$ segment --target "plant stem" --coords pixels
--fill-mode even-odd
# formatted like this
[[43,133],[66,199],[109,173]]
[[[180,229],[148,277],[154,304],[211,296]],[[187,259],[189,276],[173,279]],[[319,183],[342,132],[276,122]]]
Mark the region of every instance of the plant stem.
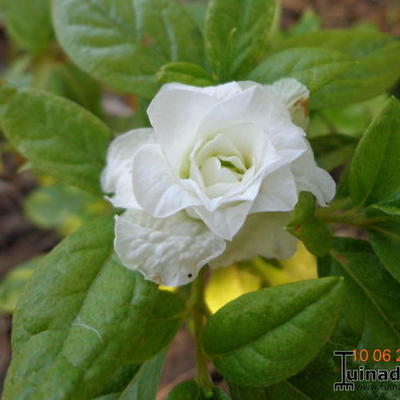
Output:
[[204,389],[206,393],[212,390],[212,383],[209,375],[208,366],[208,359],[202,347],[202,338],[204,323],[205,312],[207,308],[204,299],[205,282],[206,266],[200,272],[197,279],[194,282],[192,288],[192,295],[191,299],[192,307],[192,314],[194,329],[194,335],[196,351],[196,365],[197,371],[196,378],[198,385]]
[[384,217],[377,217],[369,218],[364,215],[357,210],[351,210],[340,213],[333,213],[329,214],[325,212],[318,212],[324,209],[319,209],[316,213],[317,218],[323,221],[328,223],[339,224],[344,224],[362,227],[385,221],[388,218]]

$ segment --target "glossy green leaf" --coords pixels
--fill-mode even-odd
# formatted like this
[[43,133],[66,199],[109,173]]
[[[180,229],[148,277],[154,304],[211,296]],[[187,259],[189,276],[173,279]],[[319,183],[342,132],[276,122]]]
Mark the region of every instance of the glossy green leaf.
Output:
[[178,295],[167,291],[159,291],[153,310],[145,326],[144,333],[141,340],[136,346],[134,359],[137,363],[148,359],[168,345],[177,332],[182,322],[185,312],[185,304]]
[[54,249],[35,272],[18,305],[14,318],[13,337],[13,360],[8,373],[3,400],[29,399],[34,400],[85,400],[100,395],[120,365],[130,365],[157,296],[157,287],[137,273],[122,267],[113,256],[113,217],[103,217],[73,233]]
[[296,79],[304,84],[312,93],[333,81],[335,77],[347,70],[356,62],[354,58],[337,50],[313,47],[298,47],[287,49],[269,56],[252,71],[248,78],[261,83],[271,83],[279,79],[291,77]]
[[[367,242],[358,239],[336,239],[332,256],[319,264],[320,272],[324,275],[344,276],[345,282],[344,303],[346,307],[341,313],[333,340],[347,344],[352,348],[381,349],[390,349],[397,350],[400,339],[400,311],[398,306],[400,299],[400,285],[383,267]],[[391,363],[381,363],[387,366]]]
[[224,392],[220,389],[214,386],[210,392],[211,393],[205,393],[198,385],[195,380],[190,380],[181,383],[174,387],[168,395],[167,400],[228,400],[228,398]]
[[399,161],[400,149],[400,101],[394,98],[390,98],[383,109],[369,127],[360,142],[356,150],[350,170],[349,182],[350,186],[350,192],[353,199],[358,205],[367,204],[367,205],[387,200],[400,190],[400,165]]
[[262,58],[265,53],[268,39],[276,7],[275,0],[210,0],[206,20],[206,52],[213,71],[221,81],[227,81],[244,77]]
[[400,282],[400,209],[389,205],[382,205],[379,210],[378,208],[368,210],[367,214],[371,219],[375,218],[382,219],[382,221],[367,226],[368,236],[371,246],[388,272],[399,282]]
[[[266,388],[265,392],[268,400],[342,400],[356,400],[369,399],[365,391],[353,392],[333,391],[333,383],[340,381],[340,361],[339,357],[333,357],[333,350],[348,350],[348,347],[343,347],[338,343],[333,344],[328,342],[321,353],[302,371],[294,377],[276,385]],[[352,367],[351,360],[347,359],[347,365]]]
[[289,381],[285,381],[285,382],[275,385],[265,389],[265,398],[269,400],[310,400],[314,398],[308,396],[295,386],[291,383]]
[[331,334],[339,312],[343,287],[341,280],[329,277],[324,279],[304,281],[268,288],[244,295],[226,305],[210,318],[204,332],[204,347],[219,371],[229,380],[241,385],[252,386],[269,386],[296,374],[301,370],[316,356]]
[[341,51],[356,59],[358,62],[338,76],[333,81],[314,93],[311,99],[311,108],[319,108],[334,107],[338,104],[344,105],[362,101],[379,95],[390,88],[400,76],[400,70],[392,66],[400,64],[400,42],[389,36],[372,30],[325,30],[301,35],[282,41],[276,45],[276,51],[281,51],[285,49],[308,46]]
[[123,365],[118,368],[112,375],[110,379],[108,380],[107,384],[103,389],[101,397],[106,396],[115,396],[119,397],[120,395],[126,388],[134,378],[141,368],[141,364],[131,364],[129,365]]
[[213,84],[212,78],[209,76],[208,72],[198,65],[184,62],[175,62],[164,65],[157,74],[157,78],[160,83],[163,84],[171,82],[178,82],[189,85],[202,87],[205,86],[212,86]]
[[332,237],[328,229],[328,227],[314,216],[316,204],[315,197],[309,192],[301,192],[291,220],[286,229],[293,235],[301,239],[310,252],[318,256],[322,256],[328,253],[332,245]]
[[[360,382],[360,389],[362,390],[348,391],[332,391],[335,382],[339,382],[341,378],[341,371],[340,358],[332,354],[336,350],[352,350],[353,348],[336,341],[334,342],[328,342],[319,355],[302,371],[297,375],[289,380],[270,387],[266,389],[267,400],[373,400],[390,400],[390,396],[382,395],[378,388],[379,382],[372,382],[373,389],[361,389],[365,382]],[[356,368],[357,366],[348,356],[346,365],[350,368]],[[391,393],[388,390],[386,394]]]
[[250,387],[246,386],[242,386],[229,382],[229,389],[232,400],[267,400],[264,388]]
[[50,13],[50,0],[4,0],[5,16],[6,28],[12,39],[21,47],[34,53],[37,53],[45,50],[53,39],[53,31]]
[[75,63],[90,74],[116,89],[125,92],[134,93],[150,98],[154,95],[158,87],[154,74],[158,71],[161,66],[171,61],[184,61],[202,63],[203,51],[201,32],[180,3],[173,0],[92,0],[55,0],[53,14],[57,36],[62,46]]
[[108,128],[99,120],[83,108],[69,101],[46,92],[32,89],[14,89],[4,86],[0,90],[0,123],[8,139],[23,155],[27,157],[36,169],[45,174],[50,174],[62,182],[73,185],[98,195],[101,191],[99,178],[105,163],[105,158],[108,144],[112,136]]
[[166,352],[165,350],[156,355],[150,360],[143,364],[139,371],[118,398],[118,400],[155,400],[157,394],[159,382],[165,358]]
[[161,375],[163,365],[166,353],[164,350],[145,363],[141,366],[138,366],[132,379],[123,386],[120,390],[97,397],[93,400],[155,400]]
[[190,381],[185,381],[181,383],[174,387],[168,395],[167,400],[201,400],[201,390],[197,384],[195,380],[188,380]]
[[0,282],[0,313],[12,313],[15,311],[16,305],[22,293],[34,270],[37,266],[39,262],[39,259],[34,259],[24,263],[12,269]]

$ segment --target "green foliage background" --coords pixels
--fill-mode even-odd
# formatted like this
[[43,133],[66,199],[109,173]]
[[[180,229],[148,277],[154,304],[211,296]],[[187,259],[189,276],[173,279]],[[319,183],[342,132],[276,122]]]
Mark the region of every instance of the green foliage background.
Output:
[[[167,347],[182,324],[187,320],[196,340],[198,371],[196,380],[184,382],[170,392],[169,400],[206,399],[261,400],[395,398],[391,392],[333,392],[332,385],[339,378],[338,360],[333,357],[333,350],[388,349],[395,355],[400,343],[400,123],[400,102],[389,93],[400,77],[400,41],[367,26],[342,30],[320,30],[318,17],[307,12],[298,25],[286,32],[278,31],[279,5],[272,0],[213,0],[186,5],[174,0],[52,0],[2,0],[7,30],[19,51],[0,85],[0,124],[5,137],[26,159],[45,184],[29,196],[24,207],[29,217],[42,227],[59,229],[66,238],[46,257],[14,270],[0,285],[0,311],[15,312],[13,322],[13,358],[3,394],[3,400],[68,400],[155,399]],[[302,193],[287,229],[306,246],[290,261],[257,259],[216,272],[206,285],[203,274],[195,284],[170,293],[123,267],[113,252],[113,209],[103,201],[99,180],[109,142],[119,132],[148,124],[144,109],[162,84],[174,81],[200,86],[247,79],[267,84],[284,77],[295,77],[311,90],[309,138],[319,164],[339,177],[338,195],[328,208],[318,209],[311,193]],[[101,102],[102,93],[114,91],[134,104],[135,114],[117,118],[104,112]],[[212,384],[205,365],[211,360],[229,384],[229,395]],[[336,238],[336,225],[346,226],[346,238]],[[312,273],[313,253],[318,259],[318,269]],[[394,362],[379,364],[380,368],[393,368]],[[218,290],[230,294],[221,301]]]

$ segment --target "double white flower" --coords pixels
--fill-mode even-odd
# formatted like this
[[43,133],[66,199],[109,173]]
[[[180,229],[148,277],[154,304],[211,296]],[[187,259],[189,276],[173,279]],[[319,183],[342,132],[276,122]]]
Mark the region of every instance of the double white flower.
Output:
[[284,79],[267,86],[251,82],[234,82],[214,87],[200,88],[176,83],[165,85],[150,104],[148,112],[152,128],[133,130],[118,137],[111,143],[102,180],[103,191],[115,194],[109,199],[115,207],[127,209],[115,222],[115,249],[125,266],[142,272],[146,278],[168,286],[183,285],[194,279],[203,265],[208,263],[213,267],[228,265],[235,261],[262,255],[269,258],[287,258],[295,251],[295,239],[284,229],[297,202],[300,191],[311,191],[322,207],[333,198],[336,185],[328,173],[317,167],[303,129],[307,123],[308,89],[294,79]]

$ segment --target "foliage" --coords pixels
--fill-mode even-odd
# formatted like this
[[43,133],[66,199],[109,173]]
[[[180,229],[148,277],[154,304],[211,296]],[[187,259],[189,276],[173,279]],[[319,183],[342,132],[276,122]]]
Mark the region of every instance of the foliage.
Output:
[[[177,0],[53,0],[28,1],[2,0],[7,30],[16,49],[0,86],[0,125],[7,140],[24,156],[42,182],[51,176],[51,184],[42,185],[29,195],[24,205],[29,218],[43,228],[58,229],[66,238],[44,258],[14,269],[0,284],[0,311],[13,313],[13,359],[5,385],[3,400],[106,400],[155,400],[166,350],[181,325],[188,319],[195,332],[198,376],[173,388],[169,400],[204,399],[262,400],[271,399],[367,399],[365,392],[332,392],[332,386],[339,378],[338,360],[333,355],[333,350],[386,349],[396,352],[400,337],[400,162],[400,102],[389,93],[400,77],[400,41],[373,29],[321,30],[319,17],[307,10],[297,25],[282,33],[277,27],[279,8],[274,0],[213,0],[182,5]],[[142,276],[123,267],[113,252],[113,216],[119,212],[105,205],[99,181],[110,140],[127,127],[147,126],[146,106],[163,83],[178,82],[202,87],[237,80],[251,80],[267,84],[284,77],[296,78],[311,90],[308,137],[319,165],[341,179],[337,196],[328,208],[318,208],[312,193],[303,192],[286,229],[302,242],[298,255],[288,261],[256,259],[213,272],[206,285],[200,276],[199,281],[174,293],[162,290]],[[101,107],[101,97],[112,92],[123,98],[135,114],[116,119]],[[205,366],[210,361],[228,382],[230,395],[215,387]],[[346,237],[338,238],[335,234],[338,224]],[[379,392],[383,399],[390,399],[390,392]],[[392,361],[381,368],[393,367]],[[318,259],[318,277],[314,260]]]

